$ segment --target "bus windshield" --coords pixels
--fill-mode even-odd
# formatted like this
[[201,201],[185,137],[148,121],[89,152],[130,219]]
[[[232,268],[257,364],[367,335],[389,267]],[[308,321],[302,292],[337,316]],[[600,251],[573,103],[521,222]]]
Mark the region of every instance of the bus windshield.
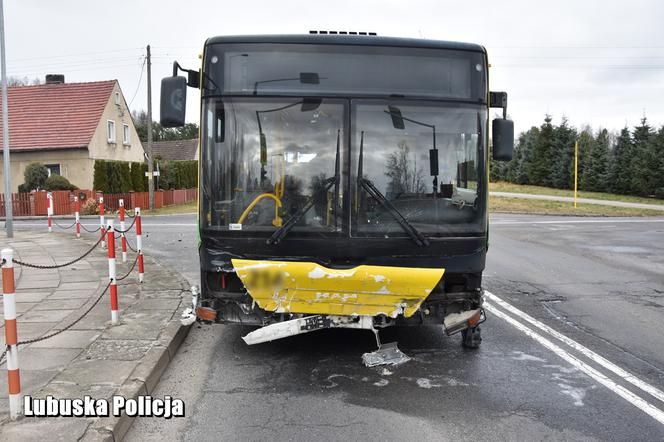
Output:
[[441,235],[480,230],[484,210],[478,184],[482,179],[486,110],[477,105],[448,104],[399,100],[227,97],[207,99],[204,108],[204,130],[201,183],[204,226],[219,230],[272,233],[294,218],[293,232],[335,235],[344,233],[360,236],[407,236],[403,221],[425,235]]

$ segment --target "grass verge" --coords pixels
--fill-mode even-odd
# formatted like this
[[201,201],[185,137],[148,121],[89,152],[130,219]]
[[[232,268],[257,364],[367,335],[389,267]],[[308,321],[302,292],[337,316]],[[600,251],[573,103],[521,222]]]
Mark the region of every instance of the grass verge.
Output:
[[571,203],[567,202],[525,199],[521,198],[499,197],[490,197],[489,202],[490,212],[496,212],[515,213],[538,214],[579,216],[600,216],[615,217],[638,216],[660,216],[664,215],[662,211],[647,209],[630,208],[598,205],[592,204],[578,204],[575,209]]
[[197,205],[196,201],[190,203],[179,205],[175,205],[163,207],[158,209],[150,210],[143,210],[141,215],[171,215],[176,214],[195,213],[197,210]]
[[[570,197],[574,196],[573,190],[559,189],[537,186],[516,184],[500,181],[490,183],[490,191],[518,193],[548,195]],[[603,200],[651,204],[664,205],[664,200],[660,199],[604,193],[600,192],[578,191],[578,198],[587,198]]]

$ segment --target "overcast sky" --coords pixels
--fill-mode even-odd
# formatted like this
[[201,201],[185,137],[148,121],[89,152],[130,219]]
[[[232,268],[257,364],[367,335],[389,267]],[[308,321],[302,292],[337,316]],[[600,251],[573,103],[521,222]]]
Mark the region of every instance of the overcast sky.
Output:
[[[374,31],[383,36],[417,37],[478,43],[488,48],[491,65],[491,89],[509,92],[509,111],[518,132],[541,123],[545,113],[550,113],[558,123],[564,114],[576,126],[587,124],[615,129],[637,124],[644,113],[655,126],[664,125],[664,2],[653,0],[614,1],[564,0],[544,2],[503,0],[465,2],[447,1],[336,0],[332,2],[308,1],[173,1],[115,0],[107,2],[84,0],[4,0],[8,74],[12,76],[42,77],[47,73],[64,73],[68,82],[118,79],[131,109],[147,109],[146,75],[141,76],[145,44],[153,46],[153,113],[158,118],[159,79],[170,74],[172,61],[176,59],[185,67],[198,68],[198,58],[206,38],[214,35],[307,33],[310,29]],[[188,120],[197,121],[196,91],[189,89]]]

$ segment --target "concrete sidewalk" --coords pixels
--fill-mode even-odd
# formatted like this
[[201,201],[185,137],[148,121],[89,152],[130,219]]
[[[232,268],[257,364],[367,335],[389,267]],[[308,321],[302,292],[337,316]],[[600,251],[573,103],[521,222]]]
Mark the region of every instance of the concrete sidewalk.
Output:
[[[145,283],[138,284],[137,268],[125,280],[118,282],[120,324],[110,325],[110,302],[108,293],[80,322],[55,337],[40,342],[18,346],[22,395],[30,394],[33,398],[51,395],[57,398],[81,398],[86,395],[99,399],[120,395],[128,397],[151,393],[190,327],[182,327],[178,319],[184,303],[190,303],[189,286],[178,273],[145,256]],[[96,301],[108,282],[107,250],[99,247],[87,257],[68,267],[47,270],[15,267],[18,334],[18,342],[46,335],[64,328],[76,320]],[[15,422],[9,421],[6,367],[3,361],[0,385],[0,440],[120,440],[133,420],[125,416],[102,418],[22,418]],[[50,265],[63,263],[81,255],[91,247],[98,238],[94,233],[77,240],[69,233],[41,233],[17,231],[13,239],[0,238],[0,246],[14,248],[16,259],[33,264]],[[119,279],[127,273],[134,261],[135,253],[129,252],[128,263],[121,263],[121,253],[117,251],[117,274]],[[0,330],[4,337],[4,324]]]
[[[577,203],[590,204],[609,206],[631,208],[646,209],[664,211],[664,205],[626,202],[622,201],[601,200],[597,199],[581,198],[577,198]],[[501,197],[506,197],[541,200],[568,202],[574,203],[574,197],[568,197],[548,195],[532,194],[503,192],[490,192],[490,196]]]

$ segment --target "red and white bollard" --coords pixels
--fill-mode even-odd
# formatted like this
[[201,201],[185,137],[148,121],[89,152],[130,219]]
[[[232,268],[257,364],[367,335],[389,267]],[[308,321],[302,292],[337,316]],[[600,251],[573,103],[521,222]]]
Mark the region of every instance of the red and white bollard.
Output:
[[110,285],[111,319],[112,324],[117,324],[118,320],[118,309],[117,286],[116,264],[115,249],[115,238],[114,233],[113,220],[109,220],[107,232],[108,236],[108,255],[109,273]]
[[4,263],[2,266],[2,282],[5,328],[5,339],[7,347],[7,367],[10,417],[13,421],[18,417],[21,408],[20,391],[20,376],[18,363],[17,330],[16,318],[15,287],[13,260],[13,249],[2,249],[1,254]]
[[141,219],[140,214],[141,209],[137,206],[135,209],[136,222],[135,220],[136,228],[136,241],[138,257],[138,272],[139,282],[143,283],[144,277],[144,265],[141,234],[142,235]]
[[102,248],[106,246],[105,235],[105,226],[104,205],[104,201],[103,196],[99,198],[99,210],[100,220],[101,242],[101,246]]
[[125,229],[126,231],[125,222],[125,213],[124,200],[119,198],[119,214],[120,220],[121,240],[122,262],[127,262],[127,249],[126,236]]
[[49,191],[47,194],[47,200],[48,204],[47,209],[47,213],[48,233],[52,232],[52,227],[53,205],[53,199],[52,195]]
[[80,239],[80,202],[78,198],[79,197],[74,197],[75,207],[75,217],[76,233],[76,237]]

